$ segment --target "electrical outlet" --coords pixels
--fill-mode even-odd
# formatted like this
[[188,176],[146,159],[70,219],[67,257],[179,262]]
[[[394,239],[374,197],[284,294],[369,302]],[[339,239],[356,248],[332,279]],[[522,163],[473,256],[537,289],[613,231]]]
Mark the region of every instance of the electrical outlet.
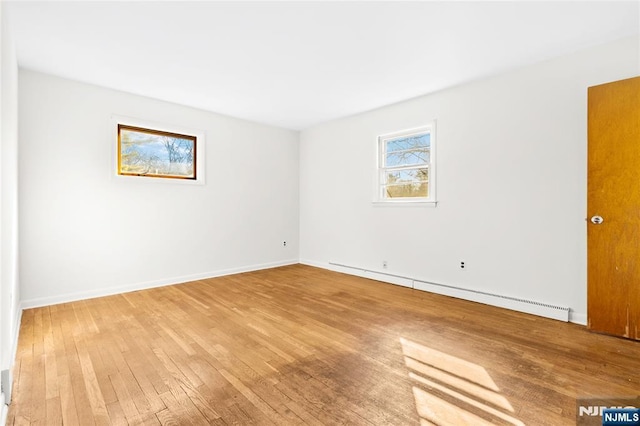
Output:
[[286,241],[283,241],[283,247],[286,247],[287,243]]
[[465,263],[466,262],[462,261],[460,263],[460,269],[464,270],[465,268]]
[[387,269],[388,265],[387,261],[385,260],[383,260],[382,265],[383,269]]

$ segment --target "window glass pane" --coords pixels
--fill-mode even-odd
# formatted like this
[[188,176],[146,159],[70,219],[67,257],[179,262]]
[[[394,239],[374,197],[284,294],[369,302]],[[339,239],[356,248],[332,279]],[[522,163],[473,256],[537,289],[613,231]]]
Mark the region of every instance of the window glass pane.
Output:
[[398,137],[400,138],[390,139],[385,141],[385,152],[388,153],[398,151],[410,150],[415,149],[421,150],[430,147],[430,133],[423,133],[417,135]]
[[385,198],[400,198],[423,197],[428,197],[428,182],[422,182],[418,183],[406,183],[386,186],[384,189],[385,193]]
[[405,183],[415,183],[424,182],[428,180],[428,168],[421,168],[419,169],[414,169],[395,171],[386,171],[386,184],[389,185]]
[[120,126],[120,168],[119,173],[124,174],[163,177],[173,177],[195,179],[195,163],[194,159],[196,138],[190,136],[159,132],[145,129]]
[[398,171],[386,171],[386,181],[383,189],[385,198],[428,197],[428,168],[415,169]]
[[427,148],[422,150],[404,150],[387,153],[385,159],[385,167],[392,167],[406,165],[408,166],[422,164],[428,164],[430,160],[430,152]]

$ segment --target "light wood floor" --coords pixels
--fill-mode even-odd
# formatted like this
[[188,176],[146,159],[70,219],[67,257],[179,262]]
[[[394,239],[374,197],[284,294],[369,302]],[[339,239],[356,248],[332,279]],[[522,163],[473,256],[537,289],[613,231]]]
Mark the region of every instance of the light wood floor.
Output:
[[7,424],[72,425],[115,424],[170,424],[174,425],[205,424],[362,424],[385,425],[437,424],[509,424],[550,425],[575,424],[576,396],[634,396],[639,394],[640,343],[587,332],[584,327],[531,316],[300,265],[296,265],[24,311],[15,370],[14,393]]

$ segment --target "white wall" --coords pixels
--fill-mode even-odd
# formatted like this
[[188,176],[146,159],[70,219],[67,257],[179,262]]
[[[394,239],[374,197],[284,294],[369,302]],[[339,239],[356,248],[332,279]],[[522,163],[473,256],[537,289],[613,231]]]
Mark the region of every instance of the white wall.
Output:
[[[0,137],[0,283],[0,370],[10,369],[13,363],[20,311],[18,305],[20,297],[18,282],[18,157],[18,71],[16,55],[8,26],[8,19],[0,2],[1,63],[0,72],[0,114],[1,118]],[[6,407],[3,403],[5,397],[0,394],[0,424],[4,424],[4,416],[6,416]]]
[[[299,233],[298,208],[298,133],[248,122],[190,108],[71,81],[31,71],[20,70],[20,274],[24,306],[34,306],[229,273],[297,262]],[[206,131],[206,185],[182,185],[167,181],[150,183],[148,178],[115,179],[111,160],[115,142],[110,126],[112,113]]]
[[[638,38],[633,38],[602,46],[352,117],[323,124],[301,132],[300,165],[301,262],[330,268],[329,261],[375,270],[382,270],[382,260],[388,261],[388,272],[437,283],[568,307],[573,310],[572,321],[586,321],[586,103],[588,86],[638,75]],[[438,207],[378,207],[372,205],[376,141],[378,135],[423,125],[433,119],[437,119],[438,155]],[[459,269],[460,261],[466,261],[466,270]]]

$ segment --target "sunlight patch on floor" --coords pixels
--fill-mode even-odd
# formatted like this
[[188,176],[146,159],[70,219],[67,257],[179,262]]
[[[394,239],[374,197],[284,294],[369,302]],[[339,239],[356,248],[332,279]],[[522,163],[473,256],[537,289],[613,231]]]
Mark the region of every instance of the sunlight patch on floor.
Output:
[[507,398],[500,394],[500,390],[486,370],[479,365],[439,351],[406,339],[400,338],[406,366],[410,369],[409,376],[414,381],[413,392],[417,410],[423,425],[479,425],[492,425],[498,423],[510,425],[523,426],[523,422],[510,415],[515,411]]

